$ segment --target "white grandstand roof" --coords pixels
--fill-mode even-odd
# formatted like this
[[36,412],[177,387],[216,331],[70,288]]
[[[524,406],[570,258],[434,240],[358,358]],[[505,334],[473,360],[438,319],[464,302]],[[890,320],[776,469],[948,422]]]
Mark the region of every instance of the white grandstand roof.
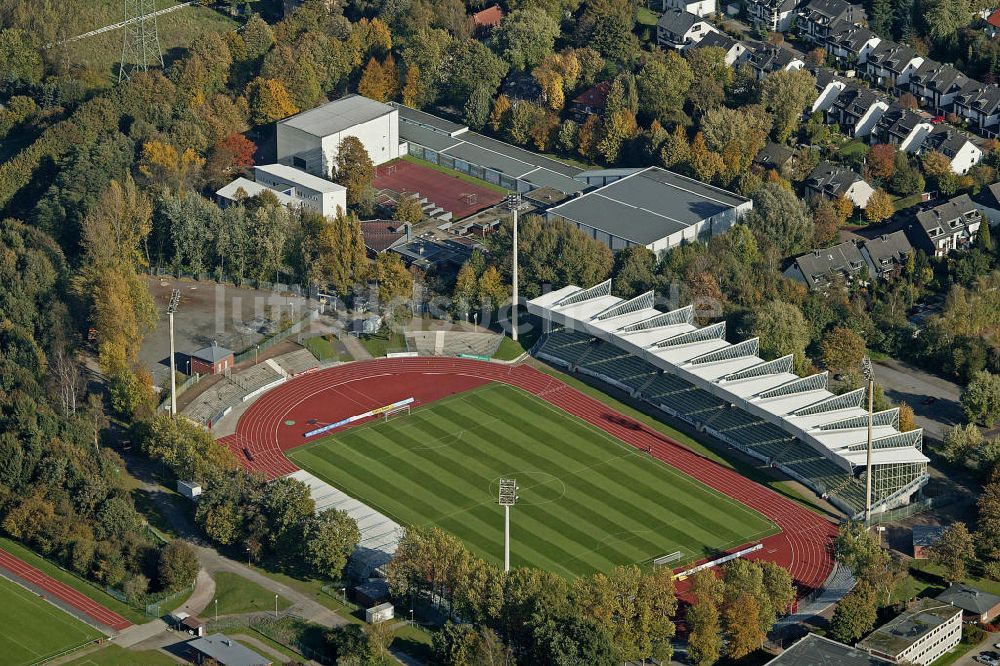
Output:
[[[781,428],[847,470],[866,464],[867,412],[862,406],[863,391],[855,391],[839,397],[828,390],[826,372],[802,379],[791,371],[791,356],[769,362],[758,356],[756,339],[733,344],[726,341],[724,322],[700,328],[694,325],[690,306],[666,313],[655,308],[652,291],[627,301],[611,295],[610,280],[587,289],[569,285],[528,301],[529,312],[568,329],[584,332],[619,347],[749,413]],[[922,430],[901,434],[898,427],[898,409],[875,414],[873,464],[925,463],[929,460],[922,452]]]

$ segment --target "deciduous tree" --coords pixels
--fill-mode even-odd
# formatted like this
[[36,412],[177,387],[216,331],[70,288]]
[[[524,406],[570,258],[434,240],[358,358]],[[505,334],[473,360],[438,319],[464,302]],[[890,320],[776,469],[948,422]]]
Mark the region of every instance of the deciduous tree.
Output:
[[249,104],[251,122],[257,126],[269,124],[293,115],[299,111],[284,85],[278,80],[256,77],[247,87],[246,94]]
[[957,583],[965,579],[968,567],[975,559],[975,550],[972,537],[964,522],[954,522],[946,529],[939,540],[928,549],[931,561],[943,568],[943,578],[950,583]]
[[972,378],[961,395],[961,402],[964,413],[969,420],[981,422],[991,429],[996,420],[1000,420],[1000,375],[995,375],[985,370],[980,370],[974,374]]
[[355,206],[367,198],[375,174],[374,165],[363,144],[357,137],[347,136],[339,143],[335,167],[335,171],[332,175],[333,179],[347,189],[346,197],[348,206]]
[[880,188],[875,191],[869,198],[865,211],[865,215],[867,220],[872,223],[878,223],[891,217],[895,212],[894,204],[889,194]]
[[848,644],[852,644],[870,632],[877,622],[877,596],[873,588],[867,583],[860,583],[838,603],[831,620],[830,625],[831,632],[836,639]]
[[340,580],[349,558],[360,540],[360,533],[356,521],[345,512],[330,508],[306,519],[303,534],[303,542],[306,561],[317,574],[332,580]]

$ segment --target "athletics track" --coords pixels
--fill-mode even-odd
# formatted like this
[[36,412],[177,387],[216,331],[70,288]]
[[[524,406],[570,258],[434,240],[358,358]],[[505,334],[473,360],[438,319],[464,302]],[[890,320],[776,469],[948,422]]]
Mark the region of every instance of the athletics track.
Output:
[[85,595],[48,575],[4,550],[0,548],[0,569],[8,573],[16,580],[20,580],[35,588],[41,589],[51,597],[73,608],[99,624],[120,631],[132,625],[129,621],[94,601]]
[[[654,457],[770,518],[782,531],[762,541],[764,547],[749,557],[773,561],[788,569],[803,595],[820,587],[833,569],[832,542],[837,530],[832,523],[781,495],[693,451],[556,379],[527,365],[506,365],[468,359],[420,357],[358,361],[299,376],[262,396],[240,417],[235,434],[222,438],[247,468],[275,478],[298,470],[281,452],[305,444],[303,433],[317,426],[314,420],[319,414],[326,424],[407,397],[414,397],[417,406],[493,381],[518,387],[642,450],[649,450]],[[243,449],[249,450],[253,460],[247,458]]]

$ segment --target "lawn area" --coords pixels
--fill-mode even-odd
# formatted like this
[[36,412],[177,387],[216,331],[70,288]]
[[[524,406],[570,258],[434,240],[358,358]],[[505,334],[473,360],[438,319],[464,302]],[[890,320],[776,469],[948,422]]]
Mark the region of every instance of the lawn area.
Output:
[[32,664],[103,636],[100,632],[46,601],[37,595],[4,578],[0,578],[0,596],[4,601],[0,608],[0,651],[3,655],[2,662],[9,665]]
[[[218,602],[218,612],[220,616],[224,615],[263,611],[275,611],[275,594],[259,585],[236,574],[228,572],[219,572],[212,575],[216,585],[216,598]],[[286,598],[278,596],[278,610],[284,610],[292,605]],[[205,611],[206,616],[215,613],[215,605],[213,601]]]
[[922,193],[917,193],[906,197],[901,197],[894,200],[894,207],[896,211],[902,210],[918,204],[922,202]]
[[431,634],[410,624],[406,624],[395,631],[393,640],[390,647],[403,652],[424,663],[432,663],[433,654],[431,650]]
[[801,493],[794,482],[777,479],[759,469],[755,465],[742,460],[726,456],[727,449],[721,444],[717,447],[710,447],[695,439],[685,433],[618,400],[603,391],[552,367],[543,365],[539,369],[558,378],[579,391],[600,401],[608,406],[666,436],[674,439],[690,449],[724,466],[737,471],[742,475],[781,494],[815,512],[826,515],[827,511],[815,502],[814,495]]
[[372,334],[364,334],[359,337],[360,342],[373,357],[384,357],[387,352],[393,352],[406,351],[407,347],[405,336],[402,332],[394,330],[388,327],[383,327],[378,333]]
[[437,171],[450,177],[481,187],[506,195],[508,190],[495,184],[482,180],[461,172],[457,170],[448,168],[410,155],[406,155],[400,159]]
[[105,647],[82,656],[68,663],[67,666],[133,666],[138,663],[144,666],[177,666],[177,662],[162,652],[154,650],[144,651],[133,651],[114,644],[109,644]]
[[496,504],[497,480],[503,475],[519,481],[519,501],[514,510],[512,565],[539,567],[571,577],[630,563],[647,563],[655,557],[679,551],[686,562],[775,533],[777,528],[763,516],[613,438],[605,432],[512,386],[491,384],[420,407],[408,417],[387,422],[373,422],[288,452],[294,463],[406,525],[436,525],[462,538],[473,551],[494,563],[500,560],[503,528],[502,513]]
[[868,147],[865,143],[859,140],[851,140],[841,146],[837,152],[840,157],[845,160],[857,155],[863,155],[867,153]]
[[141,611],[136,610],[108,594],[96,584],[85,580],[42,557],[19,543],[5,537],[0,537],[0,547],[40,570],[51,577],[67,585],[132,622],[138,624],[144,623],[148,620]]
[[342,353],[342,346],[334,335],[324,335],[310,338],[303,341],[303,346],[307,349],[320,361],[336,361],[343,360],[347,355]]
[[[909,565],[909,575],[904,578],[897,587],[893,594],[893,601],[905,601],[917,596],[936,596],[950,585],[943,578],[944,569],[926,560],[910,560]],[[1000,596],[1000,582],[985,578],[969,575],[961,582],[991,594]]]
[[659,14],[644,6],[640,6],[637,11],[637,22],[642,25],[651,26],[656,26],[659,19]]
[[509,337],[505,335],[502,340],[496,352],[493,357],[499,360],[505,360],[507,361],[515,359],[522,355],[526,350],[519,342],[515,342]]

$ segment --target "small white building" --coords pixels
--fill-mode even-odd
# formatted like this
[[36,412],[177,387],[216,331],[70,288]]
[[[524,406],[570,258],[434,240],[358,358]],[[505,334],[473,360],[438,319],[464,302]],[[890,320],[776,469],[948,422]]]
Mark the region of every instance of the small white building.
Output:
[[717,6],[715,0],[662,0],[661,11],[665,11],[668,9],[678,9],[703,17],[709,16],[717,11]]
[[255,181],[272,189],[291,196],[298,200],[303,208],[327,217],[336,217],[339,212],[347,212],[346,188],[338,184],[295,168],[281,164],[254,166]]
[[350,95],[280,121],[276,130],[278,162],[320,176],[329,177],[335,165],[339,146],[343,139],[352,136],[360,140],[374,164],[378,165],[399,158],[400,147],[397,108],[359,95]]
[[959,175],[967,174],[971,167],[979,163],[983,156],[983,150],[973,143],[969,136],[951,126],[942,124],[935,126],[933,131],[928,135],[918,148],[918,153],[923,154],[930,151],[938,151],[948,158],[952,172]]
[[377,624],[394,618],[394,608],[393,603],[385,602],[367,609],[366,608],[365,615],[366,622],[370,624]]
[[202,485],[194,481],[177,480],[177,492],[188,499],[194,499],[200,496],[203,491]]

